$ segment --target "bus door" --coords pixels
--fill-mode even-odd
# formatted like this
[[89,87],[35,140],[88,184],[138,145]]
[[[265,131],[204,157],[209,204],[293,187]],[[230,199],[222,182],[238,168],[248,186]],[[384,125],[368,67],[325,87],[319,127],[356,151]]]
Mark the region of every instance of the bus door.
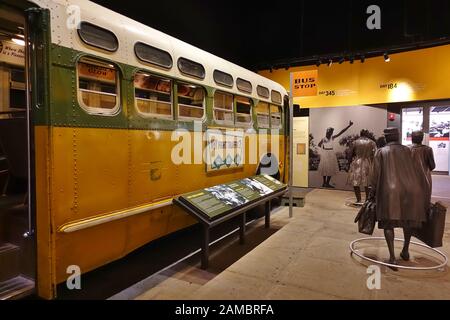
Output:
[[35,285],[35,245],[32,228],[32,220],[30,204],[30,161],[29,86],[27,64],[27,36],[24,12],[12,8],[0,3],[0,300],[20,298],[33,292]]

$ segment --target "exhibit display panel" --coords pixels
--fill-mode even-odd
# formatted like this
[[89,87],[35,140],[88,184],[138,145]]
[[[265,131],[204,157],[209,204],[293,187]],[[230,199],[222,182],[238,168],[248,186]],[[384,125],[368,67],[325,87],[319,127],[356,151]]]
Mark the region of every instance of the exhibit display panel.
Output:
[[187,205],[208,220],[211,221],[215,220],[242,207],[286,188],[287,186],[279,181],[267,175],[259,175],[232,182],[211,187],[186,194],[179,197],[179,201]]
[[449,149],[450,145],[449,141],[450,119],[450,106],[444,106],[404,108],[402,111],[402,144],[406,146],[412,144],[412,140],[411,136],[413,131],[419,131],[423,130],[428,133],[425,138],[424,143],[433,149],[436,165],[435,172],[449,172]]
[[293,130],[294,151],[293,154],[294,159],[293,164],[293,185],[296,187],[308,188],[308,171],[309,166],[308,162],[309,158],[309,119],[310,118],[306,117],[293,118],[294,123]]
[[450,156],[449,152],[450,142],[449,132],[450,128],[450,106],[448,107],[438,107],[432,108],[430,115],[429,146],[433,149],[436,165],[435,171],[444,172],[450,171]]
[[[361,130],[365,129],[369,131],[370,138],[375,141],[382,136],[383,131],[386,127],[387,117],[387,110],[383,108],[372,107],[368,106],[355,106],[351,107],[329,108],[315,108],[310,110],[309,173],[309,188],[328,187],[323,185],[326,177],[330,177],[330,187],[342,190],[353,190],[353,186],[349,181],[349,173],[352,156],[350,148],[353,141],[359,138]],[[329,140],[327,137],[327,133],[329,129],[333,129]]]

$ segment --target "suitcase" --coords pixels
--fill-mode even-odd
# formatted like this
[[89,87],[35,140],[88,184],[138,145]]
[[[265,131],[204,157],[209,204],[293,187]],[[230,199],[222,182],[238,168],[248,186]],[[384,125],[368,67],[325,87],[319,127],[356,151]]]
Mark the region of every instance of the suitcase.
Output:
[[445,227],[446,214],[447,208],[439,202],[436,203],[431,205],[429,214],[427,218],[428,220],[423,224],[422,228],[418,229],[414,232],[414,236],[429,246],[433,248],[443,247],[443,239]]

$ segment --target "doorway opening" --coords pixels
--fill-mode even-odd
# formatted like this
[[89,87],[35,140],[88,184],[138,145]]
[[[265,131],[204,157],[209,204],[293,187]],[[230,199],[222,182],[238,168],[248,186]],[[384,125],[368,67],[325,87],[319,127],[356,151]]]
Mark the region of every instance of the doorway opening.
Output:
[[29,199],[30,181],[30,134],[28,92],[28,76],[26,58],[26,40],[25,19],[23,13],[2,5],[0,11],[0,300],[19,298],[33,292],[35,285],[35,243],[31,228],[32,223]]
[[436,165],[435,173],[447,175],[449,174],[450,161],[450,155],[449,151],[450,145],[450,101],[447,103],[440,103],[437,105],[430,105],[430,104],[407,107],[402,109],[402,142],[405,146],[411,144],[411,135],[414,130],[422,130],[425,134],[424,144],[428,145],[433,149]]
[[432,172],[433,188],[432,201],[440,201],[450,207],[450,178],[449,174],[450,168],[450,133],[450,101],[440,101],[431,103],[418,103],[402,108],[402,119],[401,123],[402,131],[402,143],[409,146],[412,142],[411,134],[414,130],[422,130],[425,134],[424,144],[432,148],[436,165],[436,169]]

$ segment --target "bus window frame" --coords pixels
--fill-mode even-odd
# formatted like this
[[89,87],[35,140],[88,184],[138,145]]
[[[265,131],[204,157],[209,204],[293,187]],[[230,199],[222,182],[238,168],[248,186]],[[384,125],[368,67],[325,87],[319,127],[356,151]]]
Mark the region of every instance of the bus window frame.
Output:
[[[234,76],[229,73],[222,71],[218,69],[214,69],[213,74],[213,79],[216,85],[229,89],[233,89],[233,88],[235,84]],[[230,85],[217,81],[215,76],[216,72],[224,74],[230,77],[231,77],[232,82],[231,85]]]
[[[106,52],[110,54],[117,52],[119,50],[120,44],[119,40],[116,34],[112,31],[106,28],[100,26],[94,23],[84,20],[80,22],[80,26],[77,30],[77,33],[79,38],[83,44],[89,47]],[[82,34],[82,27],[81,27],[83,24],[92,26],[93,27],[111,34],[115,40],[115,42],[116,46],[114,48],[110,49],[100,45],[94,43],[85,39]]]
[[[117,116],[121,114],[122,108],[122,75],[123,73],[119,65],[114,62],[110,60],[90,55],[80,55],[75,62],[77,98],[79,106],[88,114],[93,115],[109,117],[113,117]],[[80,77],[78,69],[78,63],[90,63],[88,62],[83,62],[82,59],[89,59],[94,61],[92,62],[98,62],[99,65],[108,65],[108,67],[113,66],[116,71],[116,103],[115,107],[110,109],[104,108],[99,108],[87,106],[84,102],[82,98],[82,92],[88,92],[91,90],[80,89]],[[101,93],[96,91],[92,91],[92,93],[108,95],[112,95],[113,94]]]
[[[276,129],[281,130],[284,128],[283,117],[283,106],[273,103],[269,103],[270,117],[270,128],[271,130]],[[273,119],[272,114],[272,106],[279,108],[280,118],[280,125],[276,127],[273,126],[272,119]]]
[[[214,91],[213,100],[213,109],[212,107],[213,115],[213,119],[216,124],[227,127],[235,127],[235,117],[236,119],[235,110],[235,95],[232,93],[218,89]],[[222,94],[231,96],[233,101],[231,110],[222,108],[216,108],[215,103],[215,95],[218,94]],[[215,111],[218,110],[224,111],[228,113],[232,113],[233,115],[233,119],[232,121],[220,120],[216,119],[216,115]]]
[[[184,57],[185,56],[180,56],[177,60],[177,68],[179,72],[183,75],[187,77],[190,77],[197,80],[204,81],[206,77],[206,70],[205,66],[201,63]],[[182,60],[187,61],[185,62],[196,64],[203,68],[203,76],[201,77],[197,75],[183,71],[181,67],[180,68],[180,63]]]
[[[141,64],[156,68],[161,69],[165,71],[169,71],[172,70],[173,66],[173,58],[171,54],[167,51],[159,48],[155,46],[150,45],[142,41],[136,41],[134,45],[134,53],[136,58]],[[136,49],[138,45],[142,45],[145,46],[150,47],[159,51],[165,53],[169,56],[171,61],[171,65],[169,67],[142,59],[138,54]]]
[[[235,127],[240,128],[250,128],[254,126],[253,110],[255,105],[252,97],[245,96],[241,95],[234,95],[234,117]],[[238,98],[242,98],[247,99],[250,101],[250,113],[249,113],[251,121],[249,122],[237,122],[237,113],[238,115],[237,108],[237,102]],[[242,114],[244,113],[240,113],[238,114]]]
[[[236,81],[236,87],[238,90],[239,91],[244,94],[250,94],[250,96],[253,92],[254,86],[253,88],[253,83],[251,81],[244,79],[240,77],[237,77],[235,83]],[[249,91],[241,88],[243,87],[239,85],[239,81],[240,82],[248,83],[250,85],[250,89]]]
[[[133,88],[133,104],[135,110],[139,116],[145,119],[151,119],[169,121],[175,122],[175,106],[174,108],[175,102],[175,84],[176,80],[171,77],[146,70],[147,69],[137,69],[133,74],[132,86]],[[170,117],[156,114],[152,113],[145,113],[139,110],[137,106],[137,102],[140,98],[136,98],[136,87],[134,83],[135,77],[137,73],[142,73],[147,74],[154,77],[163,78],[167,79],[171,81],[171,92],[170,96],[171,102],[170,100],[171,112]],[[148,99],[140,99],[143,100],[150,100]],[[153,99],[149,101],[154,101]]]
[[[198,84],[192,83],[185,81],[180,80],[180,81],[175,80],[176,86],[176,92],[174,92],[174,94],[176,93],[176,116],[178,120],[186,122],[192,122],[199,121],[204,122],[207,117],[207,107],[206,105],[207,91],[204,87]],[[192,105],[180,104],[178,98],[178,86],[179,84],[186,85],[190,85],[195,86],[202,89],[204,94],[203,99],[203,114],[202,118],[187,117],[181,116],[180,115],[180,105],[183,106],[190,108],[200,108]]]
[[[255,109],[257,124],[257,128],[260,129],[271,129],[271,122],[270,105],[272,103],[265,101],[261,100],[256,104]],[[268,125],[266,126],[261,126],[258,119],[258,105],[261,103],[266,104],[268,108]]]

